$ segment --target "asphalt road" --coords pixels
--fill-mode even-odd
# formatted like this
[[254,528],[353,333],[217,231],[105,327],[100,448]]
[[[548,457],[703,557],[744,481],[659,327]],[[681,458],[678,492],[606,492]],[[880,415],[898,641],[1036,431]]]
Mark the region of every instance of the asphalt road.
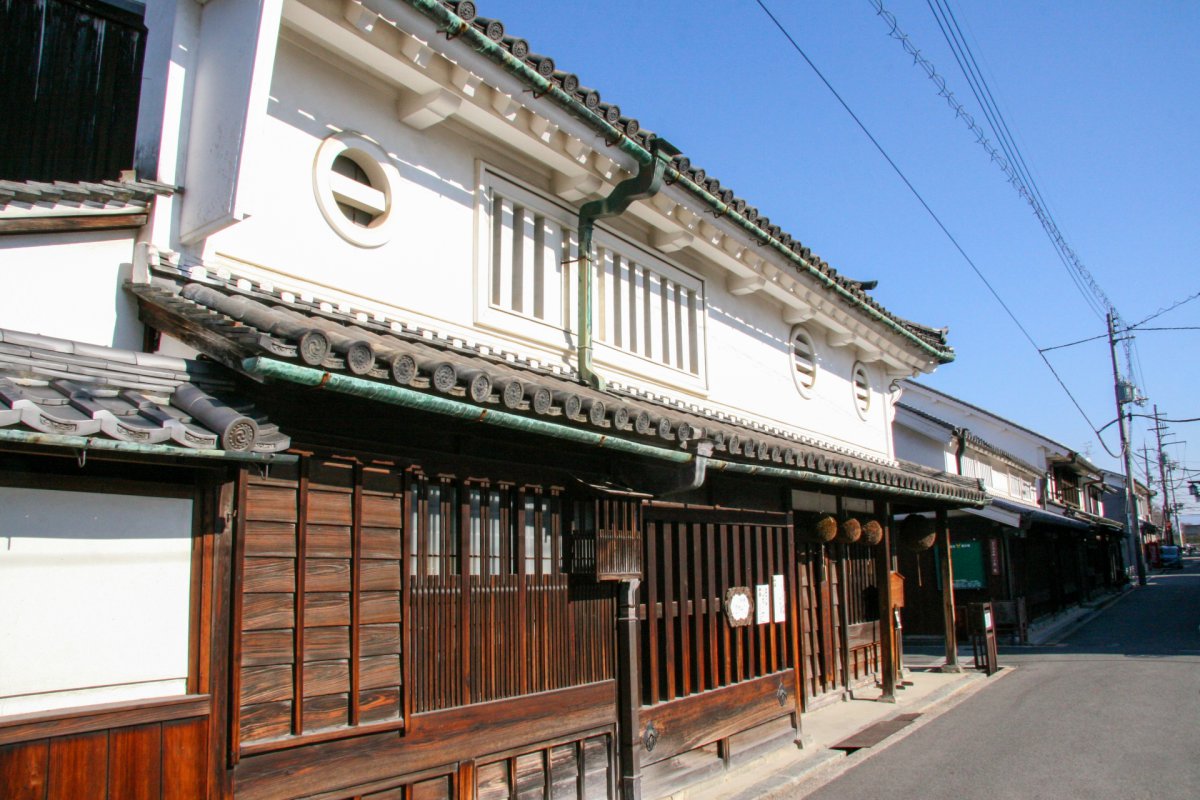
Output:
[[1151,572],[1148,586],[1125,594],[1123,598],[1057,644],[1039,647],[1001,647],[1001,664],[1017,668],[954,708],[871,755],[843,775],[806,796],[814,800],[857,800],[861,798],[916,798],[934,800],[1061,798],[1091,800],[1121,799],[1200,800],[1200,559],[1189,558],[1183,571]]

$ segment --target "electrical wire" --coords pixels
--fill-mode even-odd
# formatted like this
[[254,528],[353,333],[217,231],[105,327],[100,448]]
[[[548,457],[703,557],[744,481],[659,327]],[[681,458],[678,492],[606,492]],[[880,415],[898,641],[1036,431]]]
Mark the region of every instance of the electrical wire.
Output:
[[[1034,205],[1040,204],[1053,224],[1053,216],[1007,124],[958,23],[948,2],[944,0],[926,0],[929,7],[953,55],[1007,160],[1016,173],[1015,180],[1032,189]],[[1099,318],[1104,318],[1106,311],[1089,291],[1060,248],[1055,246],[1056,255],[1088,306]],[[874,4],[881,9],[883,3]]]
[[912,183],[858,116],[801,47],[787,29],[765,4],[763,0],[755,0],[758,5],[854,121],[933,220],[1039,355],[1055,379],[1084,419],[1108,455],[1114,458],[1121,458],[1119,454],[1113,452],[1104,441],[1096,427],[1049,360],[1044,355],[1031,335],[973,260]]
[[1144,324],[1185,304],[1200,297],[1200,290],[1178,301],[1167,307],[1161,308],[1149,316],[1137,323],[1128,327],[1133,328],[1137,328]]
[[[876,12],[889,27],[889,36],[899,41],[904,50],[938,88],[938,93],[975,136],[977,142],[1006,176],[1015,190],[1029,205],[1051,241],[1060,260],[1088,306],[1102,318],[1110,308],[1120,318],[1113,304],[1070,247],[1061,233],[1009,129],[969,47],[946,0],[942,0],[948,13],[940,14],[928,0],[936,20],[990,125],[996,140],[1000,145],[999,151],[973,117],[956,98],[934,66],[913,44],[899,26],[895,15],[884,6],[882,0],[868,0]],[[955,44],[960,38],[963,44],[961,48]]]

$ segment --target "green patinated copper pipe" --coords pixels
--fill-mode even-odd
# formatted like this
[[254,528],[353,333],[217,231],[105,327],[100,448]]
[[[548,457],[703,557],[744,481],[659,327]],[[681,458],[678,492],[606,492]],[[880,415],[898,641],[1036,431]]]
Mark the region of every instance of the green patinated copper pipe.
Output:
[[[632,455],[683,464],[705,457],[683,451],[647,445],[612,436],[527,417],[496,409],[487,409],[449,398],[425,394],[405,387],[371,381],[262,357],[252,357],[242,361],[243,370],[253,375],[326,390],[406,408],[449,416],[467,421],[545,436]],[[814,484],[853,491],[948,503],[957,506],[982,507],[986,502],[971,501],[951,495],[870,483],[850,478],[765,465],[745,464],[707,457],[706,469],[774,478],[810,485]]]
[[[402,0],[441,26],[447,35],[465,42],[473,49],[501,66],[506,71],[532,87],[536,96],[546,97],[586,123],[615,147],[632,158],[642,167],[655,161],[655,156],[550,80],[542,76],[522,60],[517,58],[472,25],[466,22],[436,0]],[[674,168],[667,166],[665,176],[668,182],[676,182],[706,204],[718,217],[725,216],[761,243],[774,249],[824,286],[942,363],[954,361],[954,353],[939,349],[861,299],[742,215]]]
[[142,455],[182,457],[192,459],[204,459],[225,460],[258,463],[291,463],[299,459],[296,455],[276,453],[244,453],[215,449],[195,449],[171,446],[163,444],[146,444],[73,435],[50,434],[20,430],[0,429],[0,442],[59,447],[83,452],[100,451]]
[[592,322],[594,301],[592,285],[592,239],[596,220],[620,215],[635,201],[652,197],[661,189],[668,159],[678,154],[678,150],[664,139],[657,139],[652,143],[653,162],[648,165],[640,165],[636,175],[618,184],[607,197],[585,203],[580,209],[578,220],[579,247],[577,359],[581,380],[599,391],[605,391],[604,379],[594,372],[592,365]]

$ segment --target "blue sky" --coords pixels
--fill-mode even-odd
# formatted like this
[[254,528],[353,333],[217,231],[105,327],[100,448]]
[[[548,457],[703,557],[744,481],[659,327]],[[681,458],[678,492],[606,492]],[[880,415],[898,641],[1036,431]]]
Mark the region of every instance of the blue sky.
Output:
[[[657,131],[846,275],[881,281],[874,295],[892,311],[925,324],[948,327],[959,358],[923,381],[1000,414],[1084,453],[1101,466],[1118,468],[1030,344],[901,180],[754,0],[632,2],[477,0],[479,14],[502,20],[509,34],[522,37],[649,129]],[[1058,2],[953,0],[952,9],[1059,230],[1126,320],[1134,323],[1200,290],[1200,136],[1200,4],[1189,2]],[[1041,348],[1105,333],[1104,321],[1085,302],[1032,212],[876,13],[877,0],[818,2],[763,0],[927,201]],[[1142,392],[1169,418],[1200,417],[1200,381],[1195,377],[1200,331],[1144,332],[1135,339],[1135,377]],[[1107,344],[1098,341],[1048,353],[1051,362],[1096,428],[1116,416]],[[884,0],[883,5],[968,110],[985,121],[925,0]],[[1199,423],[1173,425],[1169,454],[1189,469],[1200,469],[1200,440],[1186,442]],[[1147,323],[1154,326],[1200,326],[1200,298]],[[1136,448],[1152,441],[1146,420],[1135,421]],[[1116,425],[1103,439],[1116,452]]]

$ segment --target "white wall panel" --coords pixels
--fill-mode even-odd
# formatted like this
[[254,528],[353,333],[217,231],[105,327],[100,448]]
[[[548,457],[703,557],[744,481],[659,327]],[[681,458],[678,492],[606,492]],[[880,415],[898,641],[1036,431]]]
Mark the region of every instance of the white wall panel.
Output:
[[144,697],[183,694],[187,674],[192,508],[191,500],[0,487],[0,715]]

